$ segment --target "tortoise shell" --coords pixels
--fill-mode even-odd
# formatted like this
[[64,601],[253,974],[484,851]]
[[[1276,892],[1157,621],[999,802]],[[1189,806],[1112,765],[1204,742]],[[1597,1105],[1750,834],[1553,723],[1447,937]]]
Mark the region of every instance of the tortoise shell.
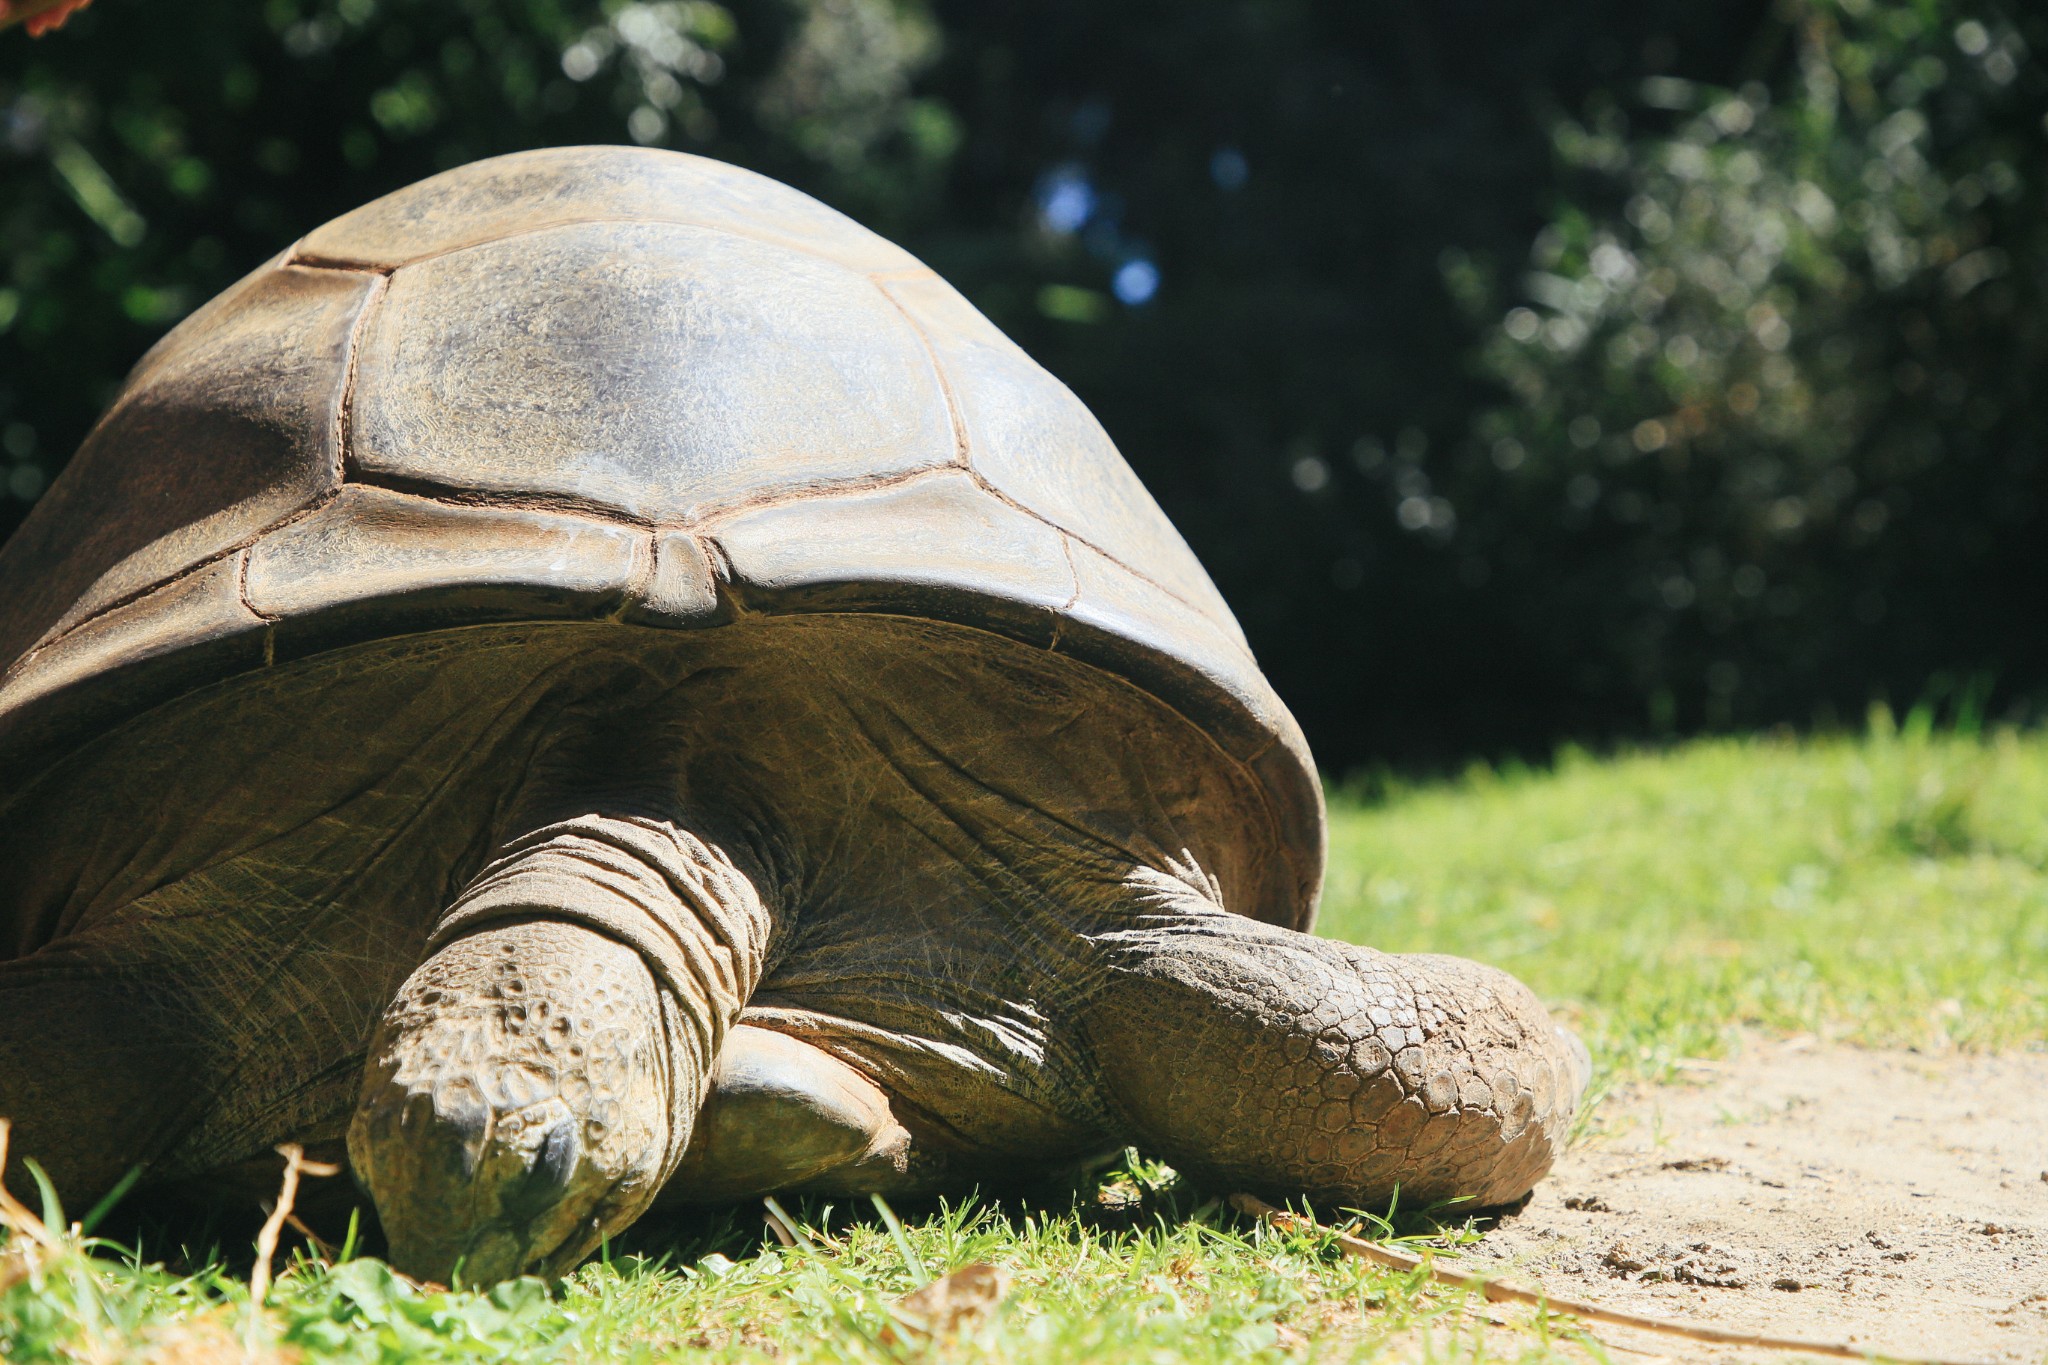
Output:
[[65,472],[1,553],[0,802],[92,738],[194,692],[363,642],[492,623],[615,623],[620,630],[715,631],[752,616],[880,613],[987,631],[1114,675],[1183,715],[1256,780],[1288,889],[1246,912],[1306,928],[1322,871],[1322,801],[1308,749],[1203,569],[1084,406],[942,280],[902,250],[804,195],[751,172],[675,152],[604,147],[542,150],[479,162],[397,192],[321,227],[189,317],[146,355]]

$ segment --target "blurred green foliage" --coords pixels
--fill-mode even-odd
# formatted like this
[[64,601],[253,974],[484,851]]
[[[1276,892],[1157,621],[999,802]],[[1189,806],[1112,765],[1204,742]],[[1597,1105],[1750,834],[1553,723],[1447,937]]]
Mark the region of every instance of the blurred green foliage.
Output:
[[815,192],[924,256],[1090,403],[1216,577],[1329,768],[1548,748],[1553,741],[1858,713],[1873,694],[1911,701],[1937,673],[1993,677],[1995,710],[2038,696],[2048,673],[2043,602],[2041,358],[2048,18],[2002,0],[1627,0],[1506,9],[1472,0],[1400,8],[1338,0],[979,0],[191,0],[103,0],[50,39],[0,38],[0,533],[26,511],[144,347],[187,310],[325,218],[441,168],[523,146],[633,140],[722,156]]
[[[1948,3],[1879,6],[1872,0],[1802,0],[1786,19],[1781,79],[1728,90],[1660,77],[1643,82],[1636,105],[1673,114],[1670,129],[1631,136],[1630,110],[1606,101],[1556,129],[1559,159],[1622,201],[1619,214],[1570,204],[1537,237],[1522,295],[1485,346],[1484,362],[1514,397],[1480,422],[1493,468],[1466,485],[1503,546],[1557,566],[1541,587],[1552,613],[1581,620],[1574,644],[1608,669],[1614,694],[1649,695],[1664,725],[1795,714],[1827,672],[1859,659],[1901,684],[1951,667],[2005,668],[2038,683],[2041,643],[2019,639],[2048,600],[2042,440],[2048,435],[2048,81],[2029,54],[2048,37],[2038,14],[2028,32],[1990,8]],[[1529,528],[1558,523],[1584,552],[1548,555]],[[1481,306],[1492,296],[1469,268],[1454,283]]]
[[0,237],[7,259],[0,285],[0,431],[11,525],[59,467],[142,350],[187,311],[321,221],[380,194],[458,163],[531,146],[584,142],[672,143],[756,166],[842,200],[905,212],[950,150],[948,127],[906,93],[911,76],[934,55],[934,30],[922,9],[888,0],[774,0],[723,5],[704,0],[455,0],[279,0],[172,4],[113,0],[38,42],[9,32],[0,69]]
[[1392,951],[1456,950],[1486,956],[1566,1007],[1604,1074],[1663,1074],[1677,1059],[1724,1051],[1748,1028],[1939,1052],[2032,1046],[2048,1034],[2048,837],[2037,815],[2048,795],[2048,743],[2038,731],[1977,733],[1941,722],[1937,708],[1917,707],[1900,721],[1876,706],[1863,736],[1714,738],[1601,760],[1567,748],[1547,771],[1476,764],[1454,782],[1391,783],[1369,804],[1347,793],[1332,803],[1332,858],[1318,930]]

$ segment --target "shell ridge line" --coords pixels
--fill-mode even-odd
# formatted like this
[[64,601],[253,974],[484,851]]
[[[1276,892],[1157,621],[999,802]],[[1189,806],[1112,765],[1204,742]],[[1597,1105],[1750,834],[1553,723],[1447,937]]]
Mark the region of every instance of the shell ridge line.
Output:
[[743,513],[779,504],[873,492],[959,471],[960,466],[948,463],[877,475],[859,475],[784,484],[697,509],[682,517],[658,519],[639,516],[605,502],[573,494],[508,492],[494,489],[462,488],[429,478],[353,468],[345,485],[373,488],[450,507],[533,511],[644,530],[691,532]]
[[282,265],[300,268],[383,277],[387,277],[403,266],[325,256],[304,251],[296,243]]
[[379,275],[372,278],[350,327],[344,344],[343,373],[336,405],[333,436],[335,448],[331,473],[336,488],[345,482],[353,463],[354,411],[363,339],[371,316],[382,301],[389,288],[389,275]]
[[1058,652],[1070,614],[1078,602],[1081,594],[1081,586],[1077,567],[1074,562],[1071,539],[1065,529],[1055,528],[1058,536],[1062,555],[1071,586],[1071,591],[1061,605],[1053,610],[1053,630],[1044,648],[1049,654]]
[[[969,465],[967,471],[981,489],[1001,502],[1058,532],[1062,536],[1089,549],[1136,578],[1171,598],[1197,615],[1207,619],[1207,614],[1169,587],[1086,538],[1035,510],[993,484],[977,469]],[[1078,574],[1076,570],[1076,590],[1074,598],[1067,606],[1072,607],[1079,600]],[[1239,650],[1249,658],[1249,650]],[[1071,551],[1069,547],[1069,562],[1072,566]]]
[[712,571],[712,584],[721,608],[735,622],[758,615],[756,611],[747,604],[737,583],[730,554],[716,535],[708,532],[694,533],[693,537],[704,550]]
[[729,553],[720,541],[710,534],[704,533],[692,537],[702,547],[711,566],[715,581],[720,584],[730,584],[733,580],[734,572]]
[[[530,226],[511,229],[481,240],[461,242],[394,263],[295,252],[284,264],[303,264],[309,268],[388,276],[400,269],[530,236],[583,226],[642,226],[673,227],[717,233],[788,250],[853,273],[867,274],[818,252],[780,238],[716,222],[664,216],[580,215],[566,216]],[[902,250],[865,228],[859,229],[895,250]],[[913,267],[899,267],[907,276]]]
[[238,561],[235,567],[235,579],[241,606],[265,623],[266,629],[265,667],[272,663],[273,654],[270,638],[274,624],[280,619],[277,614],[265,611],[256,605],[250,593],[248,581],[252,556],[246,550],[236,552]]
[[[64,631],[46,637],[23,655],[0,679],[0,683],[10,681],[37,657],[82,629],[115,612],[167,590],[219,564],[226,559],[249,550],[268,537],[322,510],[338,493],[339,489],[330,489],[309,502],[235,543],[155,582],[120,596],[81,618]],[[261,619],[270,619],[251,606],[251,610]]]
[[1059,637],[1063,632],[1067,614],[1077,605],[1082,591],[1079,576],[1078,566],[1074,562],[1072,537],[1062,527],[1058,532],[1063,556],[1073,587],[1069,596],[1059,609],[1060,617],[1056,627],[1053,643],[1048,648],[1056,648]]
[[756,491],[727,502],[711,504],[672,524],[674,529],[691,530],[710,526],[746,513],[780,505],[858,495],[897,487],[958,472],[961,466],[946,462],[886,474],[860,475],[792,482]]
[[357,465],[350,469],[346,486],[368,488],[445,507],[462,507],[486,510],[531,511],[648,531],[662,530],[662,524],[596,500],[572,494],[504,492],[487,489],[467,489],[420,476],[395,474],[365,469]]
[[932,367],[947,411],[955,445],[955,463],[964,468],[971,468],[971,439],[948,370],[928,332],[886,285],[871,274],[869,280],[918,337]]

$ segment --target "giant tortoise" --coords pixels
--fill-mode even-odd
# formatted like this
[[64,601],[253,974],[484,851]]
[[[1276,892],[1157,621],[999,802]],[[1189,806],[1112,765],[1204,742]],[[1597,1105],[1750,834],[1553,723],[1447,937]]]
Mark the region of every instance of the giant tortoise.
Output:
[[1081,403],[915,258],[807,197],[752,173],[672,152],[586,147],[507,156],[444,173],[322,226],[194,314],[151,351],[0,560],[0,1109],[66,1192],[90,1199],[139,1162],[153,1182],[217,1179],[288,1139],[347,1155],[403,1269],[438,1280],[562,1272],[651,1207],[796,1191],[929,1194],[1013,1181],[1135,1143],[1203,1179],[1276,1195],[1511,1201],[1544,1174],[1584,1084],[1583,1051],[1511,976],[1450,956],[1395,956],[1310,936],[1325,849],[1320,788],[1305,744],[1205,573]]

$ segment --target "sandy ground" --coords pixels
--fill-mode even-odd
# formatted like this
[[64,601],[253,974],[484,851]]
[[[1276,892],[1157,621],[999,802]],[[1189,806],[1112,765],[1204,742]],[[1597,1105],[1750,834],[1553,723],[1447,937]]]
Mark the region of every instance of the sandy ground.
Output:
[[[1608,1098],[1595,1135],[1567,1155],[1526,1206],[1489,1233],[1470,1259],[1499,1278],[1609,1307],[1720,1327],[1839,1342],[1892,1357],[2005,1362],[2048,1362],[2048,1054],[1943,1058],[1793,1042],[1755,1044],[1735,1059],[1687,1071],[1697,1083],[1649,1088]],[[1787,1357],[1602,1326],[1593,1331],[1618,1360],[1755,1361]]]

